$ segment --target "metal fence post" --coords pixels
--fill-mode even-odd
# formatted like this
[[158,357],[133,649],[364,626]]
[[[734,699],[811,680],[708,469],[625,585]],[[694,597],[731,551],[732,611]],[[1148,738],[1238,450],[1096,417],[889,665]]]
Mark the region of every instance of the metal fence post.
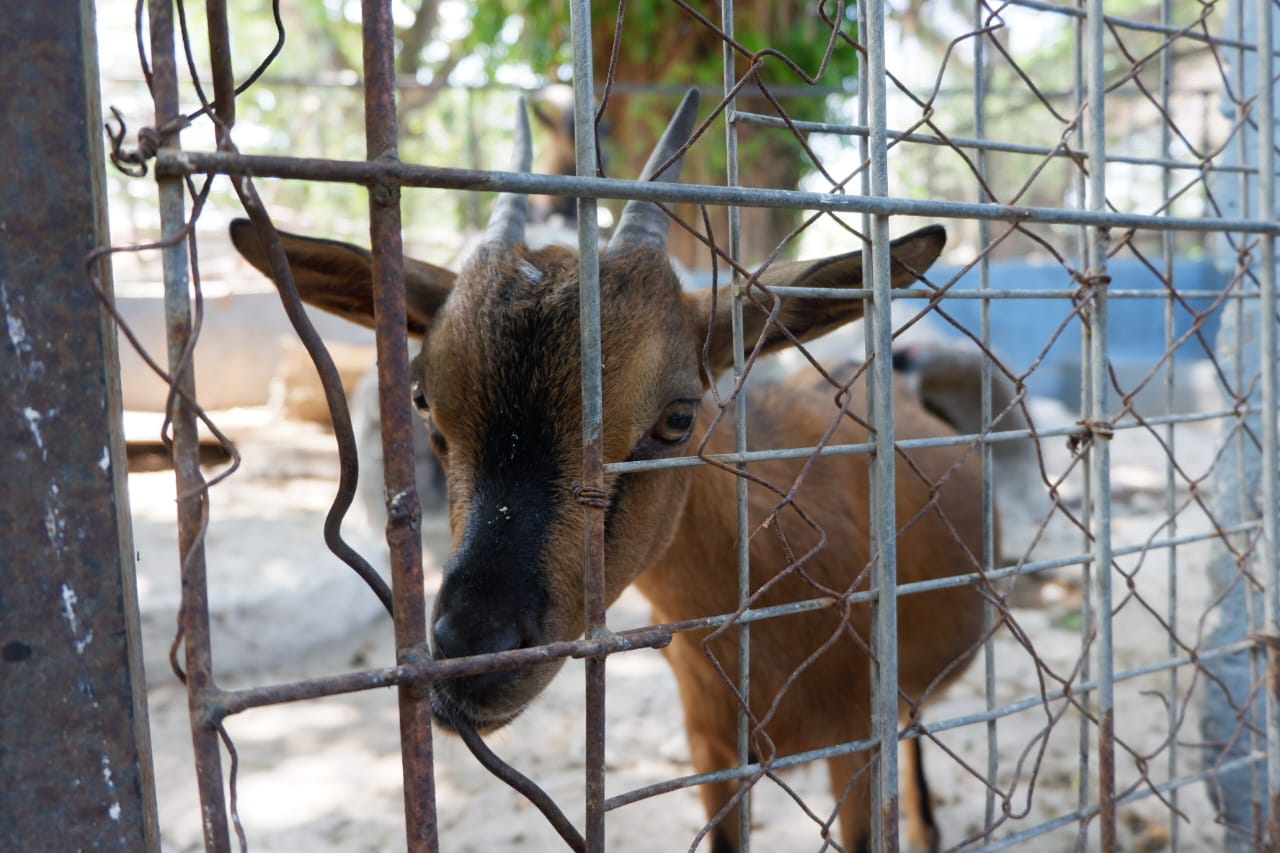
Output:
[[[579,257],[579,312],[581,351],[582,436],[582,489],[604,493],[603,390],[599,236],[596,199],[583,197],[577,200],[577,222]],[[586,763],[584,783],[586,819],[585,848],[593,853],[605,850],[605,692],[606,656],[589,656],[585,663],[586,706],[584,716]],[[597,166],[594,79],[591,45],[591,3],[575,0],[570,5],[574,67],[574,138],[577,175],[595,175]],[[583,569],[585,634],[588,640],[607,638],[605,574],[605,511],[584,501]]]
[[[65,0],[49,5],[18,4],[8,9],[0,38],[0,69],[7,83],[0,98],[0,153],[8,171],[0,187],[0,307],[5,333],[0,348],[0,447],[5,448],[6,476],[0,495],[0,771],[0,842],[7,849],[159,850],[128,502],[115,331],[86,276],[86,254],[108,243],[94,17],[89,3]],[[103,289],[111,290],[110,263],[104,258],[95,266]]]
[[[1216,545],[1209,569],[1213,593],[1222,596],[1221,617],[1207,645],[1222,646],[1243,640],[1261,629],[1257,621],[1264,605],[1241,573],[1247,570],[1268,589],[1267,602],[1273,602],[1277,578],[1275,547],[1275,422],[1263,426],[1262,412],[1275,412],[1274,372],[1275,323],[1263,323],[1263,317],[1275,317],[1272,239],[1263,237],[1259,277],[1262,300],[1241,300],[1239,309],[1226,311],[1216,340],[1217,357],[1225,376],[1239,378],[1244,386],[1232,389],[1237,394],[1250,387],[1247,412],[1238,420],[1225,422],[1223,427],[1246,431],[1241,440],[1227,440],[1213,488],[1213,505],[1218,522],[1225,527],[1261,517],[1265,528],[1257,551],[1249,550],[1249,535],[1234,536],[1234,547],[1245,555],[1242,562],[1233,552],[1232,543]],[[1244,723],[1263,725],[1274,719],[1274,709],[1263,716],[1263,698],[1252,693],[1255,685],[1248,651],[1213,660],[1207,667],[1217,680],[1206,688],[1202,726],[1205,742],[1218,748],[1204,757],[1207,765],[1224,764],[1249,755],[1253,745]],[[1258,171],[1237,182],[1228,180],[1225,194],[1242,215],[1267,216],[1274,209],[1273,186],[1274,157],[1270,149],[1274,123],[1272,87],[1258,78],[1270,65],[1270,56],[1248,57],[1241,50],[1234,55],[1241,103],[1264,95],[1258,117],[1259,132],[1246,125],[1242,144],[1227,151]],[[1268,800],[1257,797],[1258,767],[1250,764],[1220,774],[1211,788],[1223,815],[1226,851],[1250,851],[1260,839]],[[1268,18],[1264,4],[1240,2],[1230,6],[1239,32],[1256,34],[1259,46],[1276,46],[1275,33],[1259,24]],[[1274,605],[1266,608],[1268,631],[1276,615]],[[1268,750],[1277,734],[1267,725]],[[1249,436],[1261,438],[1261,448]],[[1250,382],[1260,375],[1263,383]],[[1236,286],[1247,287],[1247,278]]]
[[[1102,851],[1117,850],[1116,817],[1114,666],[1112,622],[1112,528],[1111,477],[1109,435],[1093,430],[1089,452],[1092,491],[1090,499],[1096,593],[1097,642],[1098,784],[1100,844]],[[1093,228],[1087,248],[1088,266],[1088,321],[1084,330],[1089,347],[1086,380],[1092,389],[1086,416],[1091,425],[1107,424],[1109,367],[1107,273],[1110,232],[1104,225]],[[1088,188],[1088,209],[1098,212],[1106,211],[1106,119],[1105,26],[1102,0],[1088,0],[1086,11],[1088,119],[1086,133],[1090,164]]]
[[[404,269],[399,184],[391,178],[369,184],[373,288],[376,322],[380,408],[388,521],[386,531],[391,564],[397,663],[404,665],[426,658],[428,630],[420,526],[420,507],[415,485],[411,412],[404,402],[409,396]],[[428,686],[403,684],[398,688],[407,847],[416,853],[434,853],[438,848],[432,721]],[[394,24],[389,0],[366,0],[362,3],[365,86],[365,122],[368,161],[398,163],[398,136],[394,79]]]
[[[875,446],[870,469],[873,582],[876,594],[873,600],[873,736],[877,742],[873,793],[872,838],[876,849],[892,852],[898,850],[898,673],[896,455],[894,440],[894,382],[891,359],[893,330],[889,254],[889,217],[873,214],[870,225],[872,298],[867,302],[867,322],[875,358],[871,365],[868,399]],[[868,48],[866,78],[870,151],[869,164],[870,194],[875,197],[889,197],[885,39],[885,5],[882,0],[869,0],[866,4],[866,43]]]

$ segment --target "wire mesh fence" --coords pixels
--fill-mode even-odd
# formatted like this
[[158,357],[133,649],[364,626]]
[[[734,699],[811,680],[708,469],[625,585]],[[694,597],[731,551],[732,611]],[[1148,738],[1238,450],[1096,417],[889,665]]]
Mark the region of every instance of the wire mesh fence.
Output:
[[[408,847],[441,848],[434,754],[441,724],[457,732],[484,766],[531,801],[571,849],[665,849],[666,841],[610,835],[612,815],[699,791],[706,814],[677,844],[715,849],[804,849],[1000,849],[1025,844],[1111,849],[1265,849],[1280,783],[1280,736],[1270,683],[1277,607],[1271,3],[1060,4],[1017,2],[904,9],[822,2],[806,10],[827,48],[817,68],[800,66],[780,47],[739,42],[733,24],[760,11],[723,3],[720,18],[678,1],[682,22],[723,52],[723,86],[703,89],[703,106],[656,89],[673,131],[640,180],[601,171],[600,127],[623,128],[640,80],[619,80],[618,50],[593,56],[592,35],[611,26],[614,45],[647,37],[637,12],[572,3],[575,175],[532,173],[527,151],[508,172],[399,161],[392,7],[370,0],[363,7],[367,159],[357,162],[242,152],[235,144],[235,98],[253,90],[270,59],[237,86],[226,4],[207,3],[209,71],[196,67],[183,6],[155,0],[147,8],[149,80],[158,116],[132,149],[116,136],[117,164],[158,176],[168,315],[170,400],[184,594],[172,665],[189,689],[207,848],[252,841],[236,805],[238,756],[224,722],[259,707],[394,684],[398,691]],[[324,537],[395,617],[396,661],[382,668],[239,690],[219,687],[210,650],[203,544],[212,492],[239,461],[206,483],[199,461],[196,421],[215,431],[190,380],[202,313],[195,227],[216,175],[227,175],[250,221],[232,227],[236,246],[269,276],[323,379],[343,467]],[[355,496],[356,437],[336,369],[300,307],[305,300],[376,328],[390,583],[341,538],[340,522]],[[605,669],[641,648],[663,648],[676,674],[688,735],[688,772],[619,789],[607,758]],[[550,661],[586,659],[581,820],[489,749],[479,733],[503,724],[546,685]],[[457,274],[402,258],[401,192],[417,188],[499,192],[495,225]],[[266,179],[359,183],[368,190],[373,253],[277,233],[255,187]],[[414,430],[426,435],[449,476],[453,543],[432,613],[425,598]],[[578,254],[504,238],[525,194],[576,199]],[[654,604],[653,625],[612,631],[604,609],[630,581]],[[804,162],[802,188],[761,185],[780,149]],[[727,163],[724,180],[676,183],[670,172],[701,157]],[[194,123],[211,126],[216,150],[179,150],[176,133]],[[831,784],[797,784],[785,770],[824,762]],[[611,237],[601,236],[598,204],[629,202]],[[825,76],[837,57],[855,58],[857,86]],[[795,119],[804,98],[824,104],[827,122]],[[177,91],[184,75],[200,107],[183,113]],[[413,363],[405,330],[429,343]],[[678,289],[666,252],[676,253],[686,289]],[[409,400],[430,412],[429,424],[415,424]],[[836,329],[865,313],[861,331]]]

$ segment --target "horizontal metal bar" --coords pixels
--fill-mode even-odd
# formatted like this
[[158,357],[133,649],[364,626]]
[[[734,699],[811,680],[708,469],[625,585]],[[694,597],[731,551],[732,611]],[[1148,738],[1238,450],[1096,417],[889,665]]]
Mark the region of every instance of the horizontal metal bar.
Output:
[[[732,622],[749,623],[828,608],[842,601],[852,604],[866,603],[876,597],[876,590],[864,590],[839,598],[825,596],[763,608],[746,610],[739,614],[726,614],[654,626],[654,630],[662,629],[672,634],[713,629]],[[1013,565],[980,573],[974,572],[897,586],[899,597],[971,584],[981,581],[989,583],[1094,562],[1094,555],[1085,553]],[[1219,532],[1215,531],[1184,535],[1113,549],[1113,556],[1125,556],[1219,539]],[[1253,531],[1261,528],[1262,520],[1253,520],[1223,528],[1221,532],[1226,535]]]
[[427,659],[397,666],[267,686],[234,690],[219,689],[204,691],[206,705],[213,716],[219,718],[255,707],[312,699],[376,688],[423,682],[534,665],[571,657],[582,658],[642,648],[664,648],[670,641],[673,631],[669,626],[655,626],[615,633],[603,639],[567,641],[511,651],[446,659]]
[[[612,810],[651,797],[694,786],[740,779],[756,775],[765,769],[758,762],[724,770],[683,776],[669,779],[608,798],[605,804],[606,810]],[[771,771],[781,771],[800,765],[869,749],[877,745],[878,739],[858,740],[783,757],[771,762],[767,768]]]
[[[482,82],[460,82],[455,79],[439,78],[424,82],[413,76],[398,76],[393,83],[396,90],[404,91],[410,90],[444,92],[535,95],[559,84],[528,86],[489,79]],[[335,89],[363,92],[364,84],[360,72],[351,69],[337,72],[317,72],[315,77],[301,77],[265,75],[255,81],[254,88]],[[721,86],[671,83],[613,81],[609,90],[614,94],[681,97],[692,88],[698,89],[703,95],[719,99],[724,94]],[[769,93],[780,98],[824,97],[830,95],[854,95],[842,85],[769,84]],[[146,81],[139,76],[114,73],[100,77],[103,83],[144,86]]]
[[[1261,764],[1265,759],[1265,754],[1257,752],[1152,786],[1146,786],[1117,799],[1117,805],[1126,805],[1160,793],[1167,793],[1188,785],[1200,783],[1217,775],[1222,775],[1257,764]],[[1075,811],[1036,825],[1024,831],[972,850],[976,853],[1008,849],[1067,825],[1094,818],[1098,811],[1098,806]]]
[[[727,464],[746,464],[776,460],[848,455],[871,452],[874,447],[870,442],[850,444],[836,444],[820,447],[783,448],[735,453],[709,454],[704,457],[694,456],[680,456],[663,459],[624,461],[605,464],[606,473],[617,474],[699,466],[711,461]],[[1040,430],[1022,429],[993,432],[986,435],[965,434],[895,441],[895,447],[901,450],[973,444],[995,444],[1029,438],[1040,439],[1059,437],[1086,438],[1089,431],[1079,425]],[[1239,417],[1237,411],[1224,409],[1210,412],[1201,412],[1144,418],[1142,422],[1126,419],[1111,425],[1114,431],[1134,430],[1158,425],[1185,424]]]
[[[890,139],[942,147],[958,147],[967,149],[1087,161],[1089,155],[1084,151],[1025,144],[960,136],[941,136],[934,134],[889,130],[885,133]],[[737,112],[734,121],[757,126],[843,136],[868,136],[870,132],[868,125],[793,120],[789,122],[780,117],[748,112]],[[1207,173],[1234,173],[1257,174],[1257,168],[1202,160],[1182,160],[1171,158],[1153,158],[1108,154],[1105,162],[1149,166],[1186,171],[1201,171]]]
[[[1040,696],[1036,696],[1010,703],[1001,707],[938,721],[927,726],[927,733],[935,734],[976,724],[996,720],[1059,701],[1067,697],[1066,688],[1059,688]],[[1256,646],[1256,641],[1244,640],[1233,644],[1214,648],[1197,654],[1193,659],[1189,654],[1176,658],[1166,658],[1157,663],[1117,673],[1113,681],[1117,683],[1217,659],[1248,650]],[[1095,679],[1071,685],[1071,696],[1086,694],[1098,689],[1100,685]],[[920,735],[908,733],[908,737]]]
[[[1102,19],[1106,24],[1125,29],[1174,36],[1182,39],[1220,46],[1238,48],[1248,51],[1256,51],[1258,47],[1257,43],[1206,35],[1187,28],[1120,17],[1104,15]],[[1008,5],[1082,19],[1088,14],[1084,8],[1051,3],[1044,0],[1008,0]]]
[[722,187],[692,184],[489,171],[392,163],[361,162],[275,156],[234,155],[218,152],[162,151],[155,158],[158,176],[216,174],[365,184],[390,181],[406,186],[595,198],[703,204],[927,217],[990,220],[1199,232],[1235,231],[1243,233],[1280,234],[1280,221],[1202,217],[1172,217],[1057,208],[923,200],[740,187]]
[[[1052,299],[1069,300],[1080,296],[1080,290],[1068,289],[1036,290],[1032,289],[974,290],[952,288],[945,293],[944,300],[989,300]],[[1187,299],[1227,299],[1252,300],[1260,298],[1257,293],[1244,292],[1236,289],[1226,295],[1220,290],[1176,290],[1173,294],[1167,289],[1117,289],[1108,291],[1108,298],[1166,300],[1176,296]],[[872,291],[867,289],[779,286],[770,286],[768,292],[782,296],[831,299],[870,299]],[[891,294],[892,300],[931,299],[938,296],[937,291],[917,288],[913,289],[894,290]]]
[[[1080,553],[1073,555],[1009,566],[981,573],[975,572],[901,585],[897,588],[900,596],[971,584],[981,579],[992,582],[1019,576],[1095,562],[1095,556],[1090,553]],[[1112,556],[1125,556],[1219,539],[1218,530],[1204,533],[1189,534],[1113,549]],[[1227,535],[1260,529],[1262,522],[1258,519],[1237,524],[1221,529]],[[870,593],[856,593],[848,597],[850,603],[870,599]]]

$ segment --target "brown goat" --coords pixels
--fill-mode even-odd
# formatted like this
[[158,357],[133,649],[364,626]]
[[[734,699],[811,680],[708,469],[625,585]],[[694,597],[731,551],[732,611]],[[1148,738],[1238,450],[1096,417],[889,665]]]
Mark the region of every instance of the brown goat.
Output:
[[[531,251],[522,243],[526,200],[506,194],[497,201],[487,241],[458,273],[407,260],[408,331],[425,339],[413,366],[414,402],[426,415],[447,474],[452,547],[433,614],[433,654],[453,658],[576,638],[584,631],[583,516],[572,491],[582,463],[577,254],[561,246]],[[664,251],[668,221],[656,204],[631,202],[600,263],[605,460],[665,459],[704,445],[707,453],[732,451],[730,424],[705,434],[716,409],[704,397],[716,377],[732,367],[730,290],[683,292]],[[694,619],[737,610],[735,474],[712,467],[696,467],[607,475],[606,584],[610,602],[631,582],[649,598],[659,621]],[[761,760],[870,736],[870,607],[848,604],[752,625],[750,710],[755,720],[754,751]],[[778,511],[778,495],[754,484],[749,488],[751,581],[758,607],[869,588],[868,456],[822,457],[806,473],[793,504]],[[897,453],[898,580],[902,584],[971,572],[981,552],[982,476],[976,455],[951,446]],[[904,596],[898,604],[901,710],[908,716],[962,670],[981,634],[982,602],[977,590],[963,586]],[[666,653],[678,680],[694,767],[702,773],[735,766],[738,703],[719,671],[737,671],[736,635],[730,630],[711,640],[703,634],[677,634]],[[370,255],[355,246],[284,235],[299,290],[308,302],[369,326],[372,315]],[[432,701],[442,725],[465,721],[483,732],[512,721],[547,684],[559,667],[549,664],[438,683]],[[831,397],[796,384],[753,390],[747,434],[757,448],[819,444],[835,416]],[[868,754],[858,753],[828,760],[847,851],[866,850],[870,835]],[[861,288],[864,265],[857,252],[816,261],[775,264],[760,277],[765,285]],[[789,299],[776,319],[802,341],[861,317],[860,300]],[[893,242],[892,280],[896,287],[913,282],[940,254],[946,234],[935,225]],[[906,439],[949,435],[952,431],[900,387],[895,394],[897,436]],[[697,106],[692,93],[682,104],[644,172],[648,178],[692,132]],[[774,352],[789,343],[760,311],[746,312],[746,339]],[[751,473],[786,488],[799,479],[805,460],[777,460],[752,465]],[[865,407],[855,403],[830,440],[837,443],[866,442]],[[232,224],[232,239],[247,259],[265,272],[265,256],[247,221]],[[729,810],[710,836],[715,853],[739,849],[737,816]],[[736,790],[734,782],[701,788],[709,819],[721,813]],[[826,545],[798,569],[792,561],[819,542],[796,504],[825,531]],[[528,125],[522,108],[514,170],[529,168]],[[928,844],[932,825],[916,822],[912,834]],[[700,364],[709,331],[709,376]],[[856,402],[866,398],[860,381],[850,392]]]

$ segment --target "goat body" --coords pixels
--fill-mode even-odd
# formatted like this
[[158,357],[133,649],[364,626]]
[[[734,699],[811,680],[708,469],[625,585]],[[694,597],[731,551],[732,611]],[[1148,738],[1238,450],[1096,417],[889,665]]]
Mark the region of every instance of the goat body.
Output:
[[[751,623],[751,715],[759,727],[752,737],[752,752],[759,758],[787,755],[871,737],[870,606],[864,602]],[[749,487],[751,589],[764,591],[752,606],[765,607],[867,589],[870,559],[868,457],[862,454],[822,457],[804,475],[794,503],[810,517],[806,521],[794,507],[777,514],[778,494],[754,484]],[[934,447],[901,454],[897,467],[898,583],[922,582],[962,571],[980,551],[982,473],[974,453],[951,472],[962,454],[952,447]],[[653,603],[656,622],[684,621],[737,610],[735,474],[709,467],[691,473],[689,492],[668,553],[635,580],[636,587]],[[899,682],[904,716],[909,716],[963,670],[981,632],[983,602],[971,586],[906,595],[899,600]],[[737,631],[728,631],[704,645],[705,634],[678,633],[666,653],[679,683],[695,768],[707,772],[736,765],[738,701],[723,673],[737,675]],[[749,403],[748,436],[761,446],[814,446],[822,440],[832,421],[831,396],[782,384],[765,387]],[[845,797],[840,810],[845,848],[853,852],[869,835],[867,752],[829,759],[833,791],[838,796],[858,773],[857,789]],[[902,439],[947,435],[951,429],[919,407],[910,391],[898,387],[895,404],[896,433]],[[751,465],[751,473],[785,489],[798,480],[806,460],[780,459]],[[703,785],[702,794],[708,815],[716,815],[734,794],[736,782]],[[867,431],[847,417],[830,443],[867,442]],[[705,446],[708,453],[732,453],[732,429],[724,424]],[[737,849],[737,821],[730,816],[719,825],[729,849]],[[932,828],[912,814],[915,841],[931,845]],[[825,545],[799,566],[796,559],[817,545],[821,529]],[[850,391],[857,401],[866,397],[860,381]],[[851,405],[851,415],[865,417],[863,406]],[[707,420],[715,413],[704,403]]]

